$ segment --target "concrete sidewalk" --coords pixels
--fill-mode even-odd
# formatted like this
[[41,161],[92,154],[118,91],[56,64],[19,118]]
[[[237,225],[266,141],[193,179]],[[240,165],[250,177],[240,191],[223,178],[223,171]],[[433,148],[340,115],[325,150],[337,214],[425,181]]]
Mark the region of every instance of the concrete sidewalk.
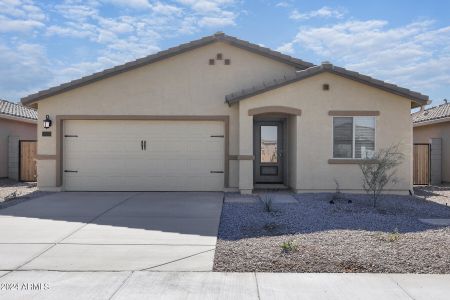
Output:
[[5,299],[164,299],[345,299],[382,300],[397,299],[434,300],[449,299],[450,291],[450,275],[406,274],[337,274],[291,273],[225,273],[203,272],[153,272],[145,271],[123,272],[67,272],[45,271],[15,271],[7,273],[0,273],[0,298]]

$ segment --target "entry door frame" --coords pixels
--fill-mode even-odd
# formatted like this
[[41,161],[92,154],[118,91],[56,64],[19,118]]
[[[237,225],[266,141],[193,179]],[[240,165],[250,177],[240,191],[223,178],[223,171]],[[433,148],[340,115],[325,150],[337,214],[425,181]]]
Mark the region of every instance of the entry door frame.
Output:
[[[287,157],[286,153],[287,148],[286,139],[286,124],[287,120],[284,118],[263,118],[261,119],[255,119],[253,123],[253,142],[254,156],[255,158],[253,166],[254,183],[259,184],[284,184],[286,181],[286,165]],[[261,126],[277,126],[277,163],[261,163]],[[278,167],[277,174],[273,176],[269,175],[261,175],[261,166],[274,166]]]

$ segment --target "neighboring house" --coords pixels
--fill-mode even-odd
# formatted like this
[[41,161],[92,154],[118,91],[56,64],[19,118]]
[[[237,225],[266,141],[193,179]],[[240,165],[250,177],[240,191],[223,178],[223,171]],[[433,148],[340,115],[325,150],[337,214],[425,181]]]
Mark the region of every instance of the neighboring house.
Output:
[[[412,187],[412,124],[409,109],[429,103],[427,96],[326,63],[318,66],[221,33],[213,35],[185,44],[24,97],[21,103],[38,109],[40,125],[47,114],[54,124],[47,131],[39,126],[38,143],[38,184],[41,189],[54,190],[121,190],[206,191],[239,190],[243,193],[249,193],[260,184],[282,184],[298,192],[335,191],[335,178],[344,191],[361,191],[361,174],[357,164],[362,157],[370,156],[371,151],[399,143],[406,159],[397,169],[398,185],[388,187],[388,192],[406,194]],[[261,159],[261,141],[266,139],[277,140],[277,158],[265,163]]]
[[36,126],[37,120],[37,114],[36,110],[14,103],[4,100],[0,100],[0,178],[7,177],[17,180],[19,179],[19,144],[21,140],[36,140],[37,130]]
[[[433,184],[437,184],[442,183],[439,181],[450,182],[450,104],[445,99],[445,103],[435,107],[424,109],[412,114],[414,143],[422,143],[431,144],[431,178]],[[433,164],[433,159],[441,160],[441,163]],[[433,181],[433,177],[437,178]]]

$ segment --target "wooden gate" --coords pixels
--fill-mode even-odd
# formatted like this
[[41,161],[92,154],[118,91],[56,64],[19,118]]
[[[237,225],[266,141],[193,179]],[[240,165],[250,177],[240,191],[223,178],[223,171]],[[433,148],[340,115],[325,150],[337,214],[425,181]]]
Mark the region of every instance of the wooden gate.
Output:
[[430,144],[413,144],[413,184],[418,185],[428,185],[430,182]]
[[36,159],[36,145],[37,145],[36,141],[21,140],[19,143],[19,175],[20,181],[25,181],[29,182],[32,181],[36,181],[37,176]]

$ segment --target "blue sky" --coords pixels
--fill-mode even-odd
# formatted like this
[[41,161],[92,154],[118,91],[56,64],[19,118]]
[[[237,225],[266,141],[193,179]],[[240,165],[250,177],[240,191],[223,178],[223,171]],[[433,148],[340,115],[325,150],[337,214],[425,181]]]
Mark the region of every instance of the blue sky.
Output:
[[383,1],[316,1],[264,0],[254,1],[232,0],[84,0],[47,1],[19,0],[0,0],[0,98],[16,101],[28,94],[186,42],[220,31],[285,53],[317,64],[326,60],[338,65],[427,94],[433,101],[433,105],[442,103],[442,99],[450,97],[450,1]]

